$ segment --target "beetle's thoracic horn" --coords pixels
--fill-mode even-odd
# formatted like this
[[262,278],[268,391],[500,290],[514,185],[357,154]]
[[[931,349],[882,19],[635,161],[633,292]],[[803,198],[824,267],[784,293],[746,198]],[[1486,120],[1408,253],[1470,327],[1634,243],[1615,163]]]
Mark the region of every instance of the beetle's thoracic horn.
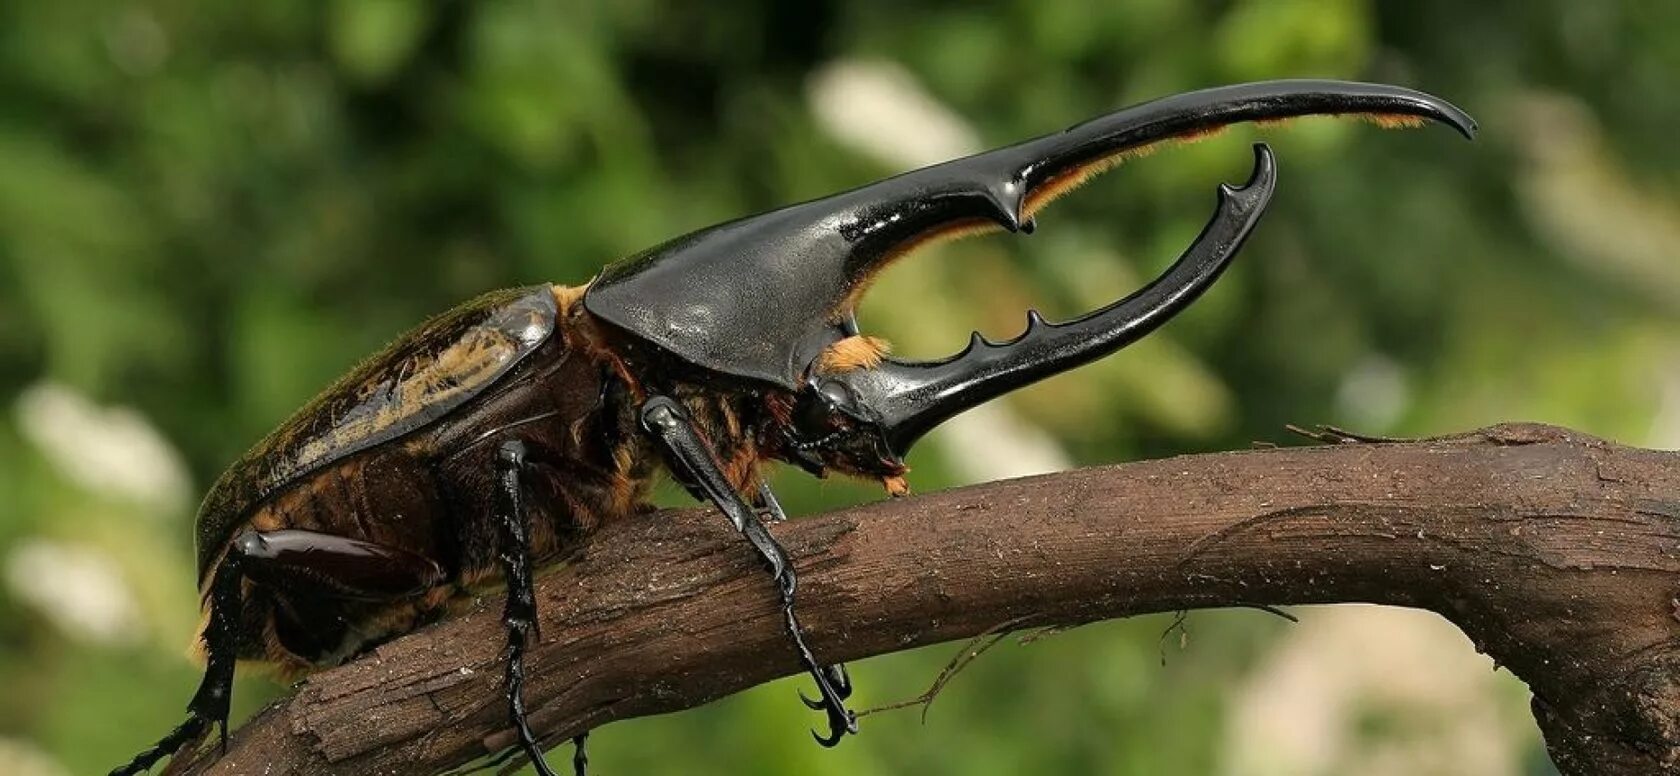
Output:
[[[974,227],[995,226],[1012,232],[1032,228],[1032,216],[1050,201],[1121,160],[1163,142],[1204,137],[1234,123],[1283,120],[1308,115],[1345,115],[1361,117],[1388,127],[1420,126],[1425,120],[1443,121],[1467,137],[1474,136],[1476,122],[1456,106],[1424,93],[1393,86],[1335,81],[1285,80],[1215,88],[1163,98],[1082,123],[1055,134],[904,174],[853,193],[874,192],[894,187],[924,192],[913,204],[893,199],[862,210],[848,223],[856,245],[847,278],[854,289],[885,262],[934,237]],[[864,248],[872,239],[880,245]]]
[[1276,81],[1216,88],[1173,96],[1119,111],[1040,138],[907,173],[843,193],[701,230],[609,267],[590,286],[584,306],[599,319],[707,371],[798,388],[818,354],[847,333],[842,325],[871,281],[888,263],[926,241],[975,229],[1030,230],[1033,215],[1049,201],[1128,154],[1157,143],[1203,135],[1233,123],[1326,114],[1362,116],[1386,125],[1413,125],[1428,120],[1442,121],[1470,137],[1476,125],[1463,111],[1431,95],[1392,86],[1332,81]]
[[887,358],[878,368],[850,371],[830,378],[844,383],[883,432],[894,453],[901,455],[927,431],[952,416],[1009,391],[1107,355],[1145,336],[1195,301],[1225,270],[1261,217],[1276,186],[1276,164],[1268,146],[1256,144],[1253,176],[1242,187],[1219,186],[1217,210],[1194,242],[1165,274],[1124,299],[1066,323],[1048,323],[1035,312],[1028,312],[1026,331],[1012,340],[994,344],[975,332],[966,349],[951,358],[934,362],[905,362]]

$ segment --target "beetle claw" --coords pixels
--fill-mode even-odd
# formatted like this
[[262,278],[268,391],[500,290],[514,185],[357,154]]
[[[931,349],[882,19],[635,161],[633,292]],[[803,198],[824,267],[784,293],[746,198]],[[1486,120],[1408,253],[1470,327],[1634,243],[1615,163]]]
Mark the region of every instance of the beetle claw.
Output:
[[[109,776],[138,776],[145,773],[159,760],[166,756],[171,756],[180,751],[198,746],[209,732],[211,723],[209,718],[195,712],[189,712],[188,718],[151,748],[139,754],[128,763],[112,770]],[[223,727],[225,737],[225,723]]]
[[823,674],[839,698],[843,700],[851,696],[853,688],[848,672],[843,664],[835,664],[824,667]]
[[815,699],[806,696],[801,690],[798,694],[801,700],[809,709],[816,711],[826,711],[830,730],[829,735],[825,738],[812,730],[812,735],[819,744],[826,748],[833,747],[847,734],[855,734],[858,729],[856,714],[845,707],[844,700],[852,693],[852,684],[842,664],[811,669],[810,674],[818,686],[819,698]]
[[833,748],[846,734],[856,734],[858,729],[855,713],[841,709],[837,710],[831,708],[829,717],[830,733],[826,738],[818,734],[815,730],[811,731],[814,740],[821,746],[825,748]]

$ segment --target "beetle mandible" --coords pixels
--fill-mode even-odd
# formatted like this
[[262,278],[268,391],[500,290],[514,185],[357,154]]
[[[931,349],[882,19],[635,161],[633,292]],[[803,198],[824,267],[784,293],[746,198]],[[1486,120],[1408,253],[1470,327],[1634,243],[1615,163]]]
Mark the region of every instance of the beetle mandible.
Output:
[[[1274,189],[1276,168],[1270,149],[1257,143],[1252,178],[1241,187],[1220,186],[1216,211],[1196,240],[1163,275],[1124,299],[1066,323],[1048,323],[1032,312],[1022,335],[998,344],[976,335],[961,353],[933,363],[895,360],[881,340],[859,333],[854,308],[881,268],[928,241],[988,230],[1031,232],[1037,211],[1096,172],[1157,143],[1198,137],[1233,123],[1320,114],[1357,115],[1391,127],[1441,121],[1470,138],[1476,126],[1465,112],[1433,96],[1393,86],[1330,81],[1275,81],[1208,89],[1137,105],[1033,140],[906,173],[861,188],[696,231],[617,263],[583,286],[542,285],[490,293],[427,322],[342,378],[232,465],[210,489],[196,519],[197,558],[205,616],[199,637],[207,667],[184,722],[112,774],[138,774],[172,753],[199,744],[219,725],[223,750],[235,660],[267,661],[295,671],[337,663],[438,616],[455,594],[499,573],[506,582],[506,700],[519,745],[544,776],[552,776],[522,706],[523,657],[536,623],[532,567],[569,554],[597,526],[644,510],[651,481],[663,471],[721,510],[770,570],[781,598],[786,633],[820,696],[805,703],[827,715],[829,747],[858,727],[845,702],[852,688],[843,667],[821,662],[805,642],[795,612],[796,572],[763,521],[784,517],[759,472],[770,461],[877,480],[894,496],[906,493],[904,454],[931,427],[984,401],[1111,353],[1142,337],[1188,306],[1220,276],[1260,218]],[[580,736],[573,767],[585,768]]]

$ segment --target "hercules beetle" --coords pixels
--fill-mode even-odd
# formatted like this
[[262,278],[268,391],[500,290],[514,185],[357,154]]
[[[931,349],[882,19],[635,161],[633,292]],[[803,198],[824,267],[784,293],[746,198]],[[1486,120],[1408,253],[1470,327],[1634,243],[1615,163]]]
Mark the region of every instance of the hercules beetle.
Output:
[[[1038,139],[910,172],[847,192],[700,230],[609,266],[582,288],[544,285],[490,293],[429,321],[341,379],[233,465],[210,490],[197,518],[198,572],[207,613],[200,636],[208,667],[183,723],[114,774],[136,774],[220,727],[223,748],[235,660],[267,661],[295,671],[335,663],[436,617],[451,597],[500,571],[506,582],[506,698],[519,745],[543,774],[552,774],[527,723],[522,699],[523,655],[534,627],[533,564],[568,555],[596,526],[645,510],[649,483],[662,467],[698,498],[714,503],[768,565],[780,592],[787,634],[821,696],[805,703],[827,714],[829,746],[857,728],[844,669],[822,663],[805,644],[794,610],[796,574],[760,516],[784,517],[759,468],[772,460],[881,481],[893,496],[906,493],[904,453],[926,431],[961,411],[1027,384],[1106,355],[1145,335],[1188,306],[1219,277],[1256,224],[1275,188],[1274,156],[1260,143],[1251,180],[1241,187],[1220,186],[1216,213],[1168,272],[1119,302],[1065,323],[1051,324],[1032,312],[1020,336],[997,344],[976,335],[963,352],[936,362],[889,359],[883,341],[859,333],[853,310],[877,273],[895,259],[932,240],[985,230],[1031,232],[1035,212],[1091,175],[1155,143],[1199,137],[1229,124],[1317,114],[1352,114],[1394,127],[1441,121],[1471,137],[1474,120],[1440,98],[1391,86],[1325,81],[1277,81],[1210,89],[1143,103]],[[574,766],[584,770],[581,736]]]

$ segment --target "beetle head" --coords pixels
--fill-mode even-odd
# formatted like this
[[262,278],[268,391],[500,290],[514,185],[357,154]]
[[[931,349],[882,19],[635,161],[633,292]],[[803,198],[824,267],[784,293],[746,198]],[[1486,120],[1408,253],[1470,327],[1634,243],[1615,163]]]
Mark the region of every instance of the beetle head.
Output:
[[583,303],[596,318],[727,383],[771,388],[781,405],[771,407],[780,456],[813,470],[831,469],[885,479],[890,490],[904,470],[902,456],[921,435],[947,418],[1008,391],[1106,355],[1148,333],[1189,305],[1218,278],[1259,219],[1275,184],[1275,162],[1266,146],[1257,146],[1254,176],[1244,187],[1221,186],[1218,210],[1203,232],[1172,268],[1140,291],[1096,312],[1063,324],[1051,324],[1029,312],[1026,332],[1013,340],[994,344],[975,334],[966,349],[949,359],[927,362],[895,361],[858,332],[852,312],[873,279],[893,260],[932,240],[989,230],[1032,231],[1035,212],[1098,171],[1163,141],[1193,139],[1235,122],[1279,120],[1313,113],[1363,116],[1385,126],[1411,126],[1435,119],[1472,136],[1475,122],[1439,98],[1399,87],[1331,81],[1276,81],[1219,88],[1178,95],[1116,112],[1041,138],[899,175],[865,187],[694,232],[609,267],[591,284]]
[[825,376],[812,380],[774,411],[775,443],[769,447],[774,455],[820,476],[831,470],[853,476],[881,480],[892,490],[903,490],[902,475],[908,470],[885,429],[846,382]]

